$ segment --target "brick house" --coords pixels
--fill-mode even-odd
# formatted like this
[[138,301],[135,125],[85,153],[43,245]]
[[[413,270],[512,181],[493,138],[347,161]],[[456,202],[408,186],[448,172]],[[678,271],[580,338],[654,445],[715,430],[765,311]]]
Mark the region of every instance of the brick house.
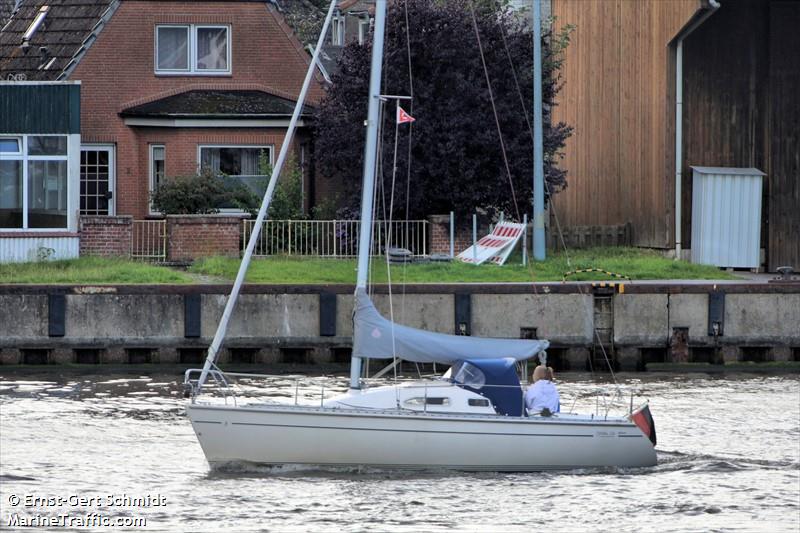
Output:
[[[14,15],[0,32],[0,79],[81,81],[80,215],[128,215],[138,219],[153,216],[148,194],[167,176],[190,175],[204,166],[252,185],[259,173],[258,159],[265,156],[272,162],[281,146],[310,58],[272,0],[173,1],[169,0],[85,0],[77,4],[69,0],[21,0]],[[294,153],[301,164],[308,162],[311,138],[301,123],[294,141]],[[321,98],[321,87],[314,83],[309,97],[312,102]]]

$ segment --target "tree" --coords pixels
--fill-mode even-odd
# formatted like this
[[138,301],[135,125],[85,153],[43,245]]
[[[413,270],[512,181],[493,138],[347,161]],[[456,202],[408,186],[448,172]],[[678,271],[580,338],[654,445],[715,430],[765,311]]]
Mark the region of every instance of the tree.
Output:
[[[532,136],[529,116],[532,103],[532,30],[520,16],[509,10],[504,0],[419,0],[390,2],[386,28],[382,93],[408,96],[411,92],[408,51],[410,47],[410,68],[413,79],[413,100],[402,105],[416,119],[411,130],[404,124],[400,130],[395,191],[396,216],[416,217],[447,212],[472,213],[475,209],[500,210],[515,216],[529,210],[532,191]],[[317,155],[321,174],[346,185],[354,202],[359,199],[365,137],[363,125],[366,117],[371,47],[371,38],[363,46],[355,42],[347,45],[316,116]],[[551,109],[560,86],[561,53],[569,42],[570,26],[556,33],[546,32],[543,36],[543,76],[545,176],[552,194],[566,188],[566,172],[556,166],[571,128],[564,123],[550,124]],[[390,189],[394,148],[394,102],[385,109],[381,152],[384,191]],[[501,129],[514,190],[512,194],[474,28],[471,5],[475,15]],[[409,212],[405,214],[409,142],[411,146],[409,194]]]

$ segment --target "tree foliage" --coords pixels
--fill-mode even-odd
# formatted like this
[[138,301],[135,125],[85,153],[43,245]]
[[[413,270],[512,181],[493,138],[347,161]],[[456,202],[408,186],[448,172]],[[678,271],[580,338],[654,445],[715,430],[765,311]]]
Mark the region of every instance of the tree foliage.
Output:
[[[470,4],[471,0],[408,0],[390,3],[386,27],[382,94],[411,95],[413,82],[413,100],[402,105],[416,120],[412,126],[400,125],[395,193],[396,216],[416,217],[453,210],[468,214],[479,208],[491,212],[501,210],[514,216],[528,210],[532,196],[532,134],[528,117],[532,104],[532,29],[522,18],[508,9],[504,0],[483,0]],[[343,51],[338,70],[316,114],[317,152],[321,174],[345,184],[353,200],[358,201],[363,160],[371,46],[371,39],[364,44],[350,43]],[[567,27],[554,34],[543,34],[543,80],[545,175],[552,194],[566,187],[566,172],[556,166],[571,128],[564,123],[550,124],[551,111],[560,85],[561,53],[568,43],[571,28]],[[384,112],[381,156],[384,192],[390,189],[394,148],[394,103],[389,103]],[[497,112],[517,203],[515,207],[473,24],[471,4],[474,10]],[[406,182],[411,144],[410,183]],[[408,186],[409,213],[404,213]]]

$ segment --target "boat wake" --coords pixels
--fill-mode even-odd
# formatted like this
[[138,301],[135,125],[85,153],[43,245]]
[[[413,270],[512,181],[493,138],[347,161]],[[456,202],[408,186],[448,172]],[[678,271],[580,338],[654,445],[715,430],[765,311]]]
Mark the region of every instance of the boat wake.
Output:
[[800,470],[800,462],[736,457],[717,455],[684,453],[677,451],[659,451],[658,456],[659,464],[651,469],[645,469],[657,472],[687,471],[702,472],[732,472],[746,470]]
[[431,478],[448,477],[468,473],[447,469],[406,470],[397,468],[387,468],[358,465],[350,466],[334,465],[292,464],[270,465],[261,464],[244,461],[231,461],[233,462],[213,463],[207,475],[208,479],[248,477],[315,477],[332,478],[347,477],[356,475],[360,478],[372,476],[379,478]]

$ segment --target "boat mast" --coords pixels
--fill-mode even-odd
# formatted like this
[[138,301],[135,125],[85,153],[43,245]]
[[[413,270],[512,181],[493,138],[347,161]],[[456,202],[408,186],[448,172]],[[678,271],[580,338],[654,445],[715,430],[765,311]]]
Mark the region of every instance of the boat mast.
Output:
[[270,203],[273,195],[276,184],[291,145],[299,118],[314,72],[317,68],[320,52],[338,0],[332,0],[299,95],[276,163],[262,201],[250,238],[222,316],[212,342],[208,350],[207,357],[197,385],[197,393],[199,393],[215,360],[224,337],[239,294]]
[[543,147],[542,89],[542,61],[541,38],[541,0],[533,0],[533,49],[534,59],[533,63],[534,75],[533,85],[534,91],[533,113],[534,147],[533,205],[534,209],[533,224],[533,253],[535,261],[542,261],[546,259],[545,236]]
[[[375,4],[375,21],[374,25],[371,62],[366,142],[363,173],[360,233],[359,237],[356,290],[366,288],[367,283],[372,232],[372,208],[376,168],[380,97],[386,11],[386,0],[377,0]],[[362,363],[361,357],[352,356],[351,366],[350,389],[359,389]]]

